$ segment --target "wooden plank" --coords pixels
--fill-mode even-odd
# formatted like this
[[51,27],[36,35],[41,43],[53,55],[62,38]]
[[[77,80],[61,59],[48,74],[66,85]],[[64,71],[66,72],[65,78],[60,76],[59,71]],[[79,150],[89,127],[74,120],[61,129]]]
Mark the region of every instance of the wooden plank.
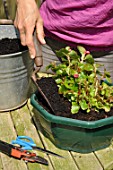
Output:
[[3,3],[2,0],[0,2],[0,19],[6,18],[4,11]]
[[51,149],[52,151],[60,155],[64,156],[64,158],[61,158],[50,156],[51,161],[55,169],[55,170],[64,169],[62,170],[67,170],[71,169],[74,170],[78,170],[78,168],[70,153],[70,152],[59,149],[52,144],[49,139],[45,138],[41,132],[40,133],[41,137],[43,141],[45,148],[49,150]]
[[14,20],[16,11],[16,0],[7,0],[8,8],[8,10],[10,18]]
[[[65,160],[64,158],[60,158],[52,156],[49,155],[50,158],[55,170],[61,170],[59,169],[67,170],[71,169],[74,170],[78,170],[77,166],[70,153],[70,152],[59,149],[52,144],[47,138],[43,136],[43,135],[39,130],[39,133],[43,142],[44,145],[46,149],[50,150],[56,153],[65,157]],[[38,126],[38,122],[35,116],[31,105],[29,103],[29,107],[31,111],[31,113],[36,124],[37,128],[39,128]]]
[[[12,118],[11,120],[10,113],[8,112],[3,112],[5,113],[0,113],[0,133],[1,131],[0,135],[0,139],[9,143],[10,143],[12,142],[10,141],[16,137],[16,133],[14,128],[13,125]],[[14,159],[16,158],[12,158],[2,153],[0,153],[3,166],[3,169],[6,170],[27,170],[27,167],[25,163],[23,162],[25,161]]]
[[0,170],[3,170],[3,166],[1,156],[0,154]]
[[40,0],[36,0],[37,5],[40,6]]
[[72,153],[72,154],[80,170],[103,170],[103,168],[100,163],[96,157],[92,151],[92,153],[84,154],[73,152]]
[[95,152],[96,155],[100,161],[104,168],[104,170],[113,170],[113,150],[112,145],[106,148]]
[[[14,20],[16,12],[16,8],[17,8],[16,4],[16,0],[7,0],[8,8],[10,18]],[[2,19],[6,18],[6,16],[4,10],[3,4],[2,0],[0,2],[0,19]],[[39,0],[36,0],[36,1],[39,7],[40,3]]]
[[[31,137],[39,147],[43,147],[43,145],[42,144],[39,136],[35,126],[32,121],[32,117],[30,116],[29,111],[27,107],[28,106],[24,106],[24,107],[13,112],[11,112],[12,117],[17,133],[20,137],[20,135],[24,136],[23,135]],[[41,156],[48,160],[49,164],[49,166],[47,166],[35,163],[29,163],[28,166],[29,170],[37,170],[35,169],[42,170],[53,170],[53,168],[50,161],[48,156],[44,153],[37,151],[32,151],[37,153],[37,155]]]

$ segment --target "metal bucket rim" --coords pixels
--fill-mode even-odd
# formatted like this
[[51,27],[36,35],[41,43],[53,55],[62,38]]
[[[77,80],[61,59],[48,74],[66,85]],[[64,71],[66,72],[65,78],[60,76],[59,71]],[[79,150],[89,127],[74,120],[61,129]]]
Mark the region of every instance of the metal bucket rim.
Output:
[[5,57],[9,57],[10,56],[14,57],[21,54],[28,52],[30,51],[28,50],[24,50],[24,51],[13,53],[8,54],[0,55],[0,58]]

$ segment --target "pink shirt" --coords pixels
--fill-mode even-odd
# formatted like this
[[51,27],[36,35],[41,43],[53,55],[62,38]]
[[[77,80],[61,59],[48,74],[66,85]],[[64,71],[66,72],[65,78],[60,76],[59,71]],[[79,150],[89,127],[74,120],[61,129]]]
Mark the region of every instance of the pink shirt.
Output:
[[58,39],[62,41],[64,41],[68,44],[72,46],[77,46],[75,45],[80,44],[82,45],[90,50],[113,50],[113,5],[112,0],[45,0],[41,6],[40,10],[41,14],[42,17],[44,21],[44,25],[46,36],[53,37],[54,39]]

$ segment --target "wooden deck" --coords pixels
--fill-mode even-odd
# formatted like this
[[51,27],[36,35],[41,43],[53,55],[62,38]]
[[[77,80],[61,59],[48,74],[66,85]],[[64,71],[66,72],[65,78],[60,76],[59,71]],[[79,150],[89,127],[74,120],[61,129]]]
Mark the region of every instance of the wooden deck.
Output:
[[[13,140],[16,139],[17,135],[26,135],[31,137],[36,143],[39,147],[44,147],[49,150],[59,154],[65,157],[65,159],[59,158],[53,156],[47,155],[44,153],[39,152],[35,151],[38,155],[43,157],[47,159],[50,165],[46,166],[36,163],[27,163],[27,165],[24,161],[15,159],[8,156],[2,153],[0,153],[0,170],[113,170],[113,144],[107,148],[105,149],[94,152],[87,154],[83,154],[61,150],[55,147],[48,139],[44,137],[38,128],[38,123],[35,116],[34,112],[37,112],[31,107],[29,99],[27,103],[27,104],[21,108],[14,111],[0,113],[0,139],[9,143]],[[10,14],[11,18],[14,18],[15,8],[15,3],[14,5],[15,0],[9,0],[11,7]],[[0,2],[0,18],[5,18],[5,16],[2,2]],[[13,5],[13,11],[12,8],[12,3]]]
[[48,139],[44,137],[38,128],[38,123],[36,120],[35,114],[36,110],[34,110],[30,104],[30,101],[28,100],[27,104],[21,108],[14,111],[0,113],[0,139],[9,143],[16,138],[17,135],[26,135],[31,137],[36,142],[38,146],[43,147],[54,152],[59,154],[65,157],[65,159],[52,156],[40,152],[34,151],[32,152],[36,152],[39,155],[47,159],[49,163],[49,165],[47,166],[36,163],[27,163],[27,164],[22,160],[18,160],[5,155],[6,154],[0,153],[0,170],[62,170],[104,170],[113,170],[113,150],[112,145],[108,148],[87,154],[83,154],[61,150],[55,147]]

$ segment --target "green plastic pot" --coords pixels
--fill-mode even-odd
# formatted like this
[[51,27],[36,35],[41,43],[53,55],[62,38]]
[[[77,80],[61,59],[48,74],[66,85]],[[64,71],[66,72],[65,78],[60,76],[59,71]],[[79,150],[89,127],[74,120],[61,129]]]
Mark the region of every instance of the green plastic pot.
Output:
[[37,111],[36,115],[37,114],[38,115],[39,123],[40,128],[43,134],[51,140],[54,144],[56,146],[61,149],[74,151],[82,153],[87,153],[101,149],[106,147],[110,145],[113,135],[113,117],[111,117],[103,119],[96,121],[92,121],[90,122],[72,119],[53,115],[49,113],[37,102],[38,100],[38,94],[36,93],[37,94],[32,94],[31,99],[31,101],[30,99],[32,105]]

